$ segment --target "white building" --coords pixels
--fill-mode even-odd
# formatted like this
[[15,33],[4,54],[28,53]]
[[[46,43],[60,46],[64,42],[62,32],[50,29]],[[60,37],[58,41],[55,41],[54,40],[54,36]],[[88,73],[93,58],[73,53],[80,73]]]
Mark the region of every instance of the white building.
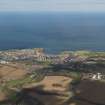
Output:
[[0,64],[8,64],[9,62],[2,60],[1,59]]
[[94,74],[92,78],[92,80],[101,80],[102,78],[102,77],[101,73],[96,73],[98,74]]

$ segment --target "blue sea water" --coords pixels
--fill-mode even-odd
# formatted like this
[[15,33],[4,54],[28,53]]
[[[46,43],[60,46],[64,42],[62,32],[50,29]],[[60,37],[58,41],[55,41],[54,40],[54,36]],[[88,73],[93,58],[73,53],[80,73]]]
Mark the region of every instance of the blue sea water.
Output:
[[51,12],[53,13],[47,12],[30,12],[32,13],[24,12],[0,12],[0,50],[18,48],[18,49],[25,48],[34,48],[32,47],[39,48],[44,48],[49,52],[54,53],[66,50],[95,50],[104,51],[105,49],[105,13],[85,13],[61,12]]

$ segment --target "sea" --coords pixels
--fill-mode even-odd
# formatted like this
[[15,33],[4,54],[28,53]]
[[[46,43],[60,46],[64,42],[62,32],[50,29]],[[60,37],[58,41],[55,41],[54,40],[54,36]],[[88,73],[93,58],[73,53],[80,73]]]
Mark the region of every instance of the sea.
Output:
[[89,12],[0,12],[0,50],[15,49],[37,48],[43,48],[49,53],[57,53],[62,51],[73,50],[71,51],[80,50],[84,50],[101,51],[105,51],[105,13]]

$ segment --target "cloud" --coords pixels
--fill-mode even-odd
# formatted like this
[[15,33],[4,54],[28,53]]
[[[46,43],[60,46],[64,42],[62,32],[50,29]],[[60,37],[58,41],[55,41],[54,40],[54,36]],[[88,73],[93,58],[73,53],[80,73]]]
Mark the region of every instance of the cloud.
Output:
[[0,10],[3,11],[105,11],[105,0],[0,0]]

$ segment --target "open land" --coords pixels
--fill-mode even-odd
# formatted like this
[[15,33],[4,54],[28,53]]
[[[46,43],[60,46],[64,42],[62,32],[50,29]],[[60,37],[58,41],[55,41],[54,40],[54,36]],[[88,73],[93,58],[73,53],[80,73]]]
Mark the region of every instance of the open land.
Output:
[[30,49],[14,50],[0,51],[0,105],[21,105],[19,104],[26,105],[105,105],[105,100],[104,102],[105,97],[104,93],[105,85],[105,52],[101,52],[81,51],[66,51],[59,54],[48,54],[44,53],[44,49],[40,48],[36,48],[38,49]]

